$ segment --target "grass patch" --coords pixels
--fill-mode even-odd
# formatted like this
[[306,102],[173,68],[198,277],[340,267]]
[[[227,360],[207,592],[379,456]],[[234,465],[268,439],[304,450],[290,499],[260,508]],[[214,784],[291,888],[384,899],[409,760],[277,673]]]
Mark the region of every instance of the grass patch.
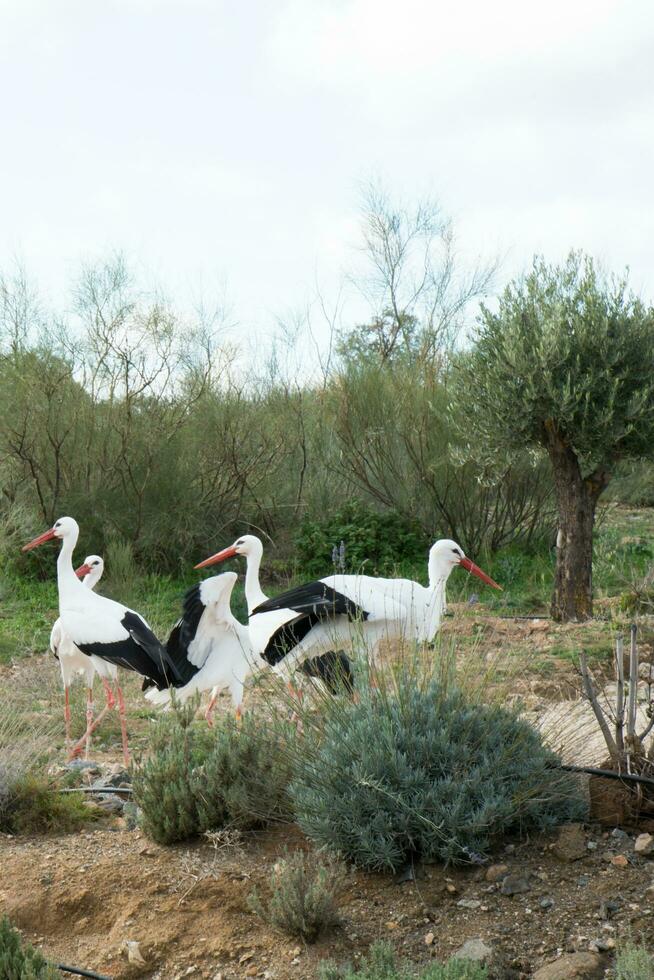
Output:
[[643,947],[629,943],[621,948],[617,954],[615,966],[615,980],[654,980],[654,957]]
[[4,802],[0,811],[0,830],[7,833],[20,834],[40,834],[69,833],[77,830],[95,817],[94,810],[85,804],[82,794],[63,794],[58,792],[59,786],[38,773],[29,773],[16,780],[10,780],[2,795]]
[[332,961],[328,961],[320,965],[318,974],[319,980],[487,980],[488,974],[485,967],[470,961],[453,958],[444,963],[433,963],[420,969],[407,962],[398,962],[391,946],[387,943],[375,943],[370,949],[368,956],[363,958],[357,968],[349,965],[339,966]]

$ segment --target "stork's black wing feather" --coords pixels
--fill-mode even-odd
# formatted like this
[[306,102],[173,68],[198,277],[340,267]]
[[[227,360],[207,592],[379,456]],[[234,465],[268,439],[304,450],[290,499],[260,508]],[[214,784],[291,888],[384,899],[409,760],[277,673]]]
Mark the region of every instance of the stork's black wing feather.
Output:
[[344,595],[331,588],[323,582],[317,581],[292,589],[264,602],[253,610],[252,616],[269,611],[291,609],[297,613],[296,617],[276,630],[271,636],[261,655],[266,662],[274,666],[282,661],[319,622],[331,619],[339,615],[345,615],[350,620],[360,621],[368,618],[368,612]]
[[121,623],[130,636],[123,640],[112,642],[77,643],[78,648],[88,655],[96,655],[110,663],[141,674],[145,679],[144,687],[155,685],[160,689],[172,686],[183,686],[197,670],[190,663],[179,658],[171,657],[152,631],[137,613],[127,609]]
[[[177,663],[188,659],[188,647],[195,637],[200,620],[206,608],[202,601],[200,589],[201,583],[198,583],[187,591],[184,597],[182,617],[178,621],[173,628],[166,644],[166,649],[173,660]],[[194,674],[198,668],[193,668]]]
[[312,615],[320,619],[331,618],[336,615],[345,615],[351,620],[364,620],[368,618],[369,613],[346,596],[340,593],[321,581],[316,581],[292,589],[262,603],[254,609],[252,615],[275,610],[291,609],[301,615]]

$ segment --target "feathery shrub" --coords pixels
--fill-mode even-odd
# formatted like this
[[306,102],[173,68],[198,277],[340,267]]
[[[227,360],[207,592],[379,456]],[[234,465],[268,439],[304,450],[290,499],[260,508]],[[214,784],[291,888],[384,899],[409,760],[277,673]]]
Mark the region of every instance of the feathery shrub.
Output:
[[309,943],[315,942],[319,936],[338,922],[336,895],[343,881],[343,870],[332,860],[326,861],[316,854],[297,851],[277,862],[272,871],[269,881],[270,897],[264,901],[255,888],[249,897],[248,905],[263,920],[289,935]]
[[471,961],[453,958],[444,963],[434,963],[417,971],[413,965],[397,963],[392,947],[387,943],[380,942],[372,945],[368,954],[356,968],[349,966],[340,967],[331,961],[324,962],[319,969],[319,980],[486,980],[488,974],[485,967]]
[[209,753],[202,766],[193,773],[192,788],[197,805],[201,831],[216,829],[229,825],[240,830],[247,830],[274,820],[288,818],[291,812],[287,789],[291,778],[291,768],[286,756],[281,750],[281,732],[266,725],[265,734],[257,715],[248,712],[238,724],[231,715],[221,718]]
[[146,833],[160,844],[169,844],[194,836],[199,833],[228,826],[243,830],[262,825],[269,821],[289,816],[291,810],[286,788],[291,777],[290,765],[280,750],[281,733],[269,728],[263,730],[254,715],[247,715],[239,726],[230,715],[219,718],[213,730],[202,722],[194,724],[193,719],[198,703],[196,699],[184,705],[175,704],[172,712],[156,722],[147,760],[134,767],[133,788],[135,801],[142,811],[141,824]]
[[616,980],[654,980],[654,957],[643,947],[628,943],[618,951],[615,966],[615,974]]
[[0,921],[0,976],[5,980],[56,980],[62,976],[56,968],[48,964],[40,952],[28,944],[24,943],[18,931],[13,928],[7,918],[3,917]]
[[291,792],[299,825],[313,842],[335,851],[354,864],[369,870],[396,872],[412,860],[467,863],[487,854],[497,839],[508,832],[531,828],[544,829],[584,811],[572,778],[556,769],[557,757],[543,745],[539,735],[512,711],[498,705],[480,703],[443,679],[418,682],[413,672],[399,668],[394,685],[374,691],[362,688],[361,704],[341,703],[331,708],[326,701],[320,726],[307,727],[304,748],[298,757]]
[[184,705],[174,703],[172,712],[155,721],[151,742],[151,752],[148,758],[133,767],[132,783],[135,802],[142,811],[141,824],[145,832],[159,844],[170,844],[193,836],[200,830],[197,803],[193,791],[193,775],[195,767],[202,763],[206,751],[198,735],[198,727],[192,724],[198,702],[195,698]]

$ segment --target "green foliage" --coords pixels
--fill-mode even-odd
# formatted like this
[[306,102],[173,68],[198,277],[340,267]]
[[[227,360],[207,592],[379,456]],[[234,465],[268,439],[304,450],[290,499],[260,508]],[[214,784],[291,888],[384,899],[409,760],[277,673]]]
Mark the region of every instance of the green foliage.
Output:
[[134,594],[139,575],[135,562],[133,546],[130,542],[116,536],[108,537],[105,556],[104,555],[110,594],[116,598],[129,596]]
[[230,826],[243,831],[277,819],[288,818],[291,812],[287,789],[291,776],[289,764],[281,750],[281,734],[267,726],[263,731],[260,720],[254,713],[247,713],[239,725],[230,714],[219,720],[210,751],[203,764],[194,774],[191,784],[198,811],[200,829],[204,831]]
[[289,935],[308,943],[314,943],[321,934],[333,927],[338,921],[336,896],[343,882],[343,872],[333,861],[324,861],[316,854],[297,851],[276,862],[268,883],[270,897],[264,901],[255,888],[247,901],[250,907],[260,918]]
[[319,971],[319,980],[486,980],[488,974],[485,967],[470,961],[452,958],[445,963],[432,963],[426,967],[417,969],[408,963],[398,964],[390,943],[380,943],[372,945],[369,953],[356,968],[348,966],[340,967],[331,961],[321,964]]
[[264,731],[254,715],[248,714],[239,727],[231,716],[222,716],[211,730],[205,724],[193,722],[198,700],[175,706],[172,713],[159,719],[155,724],[148,758],[134,767],[133,778],[134,799],[143,812],[142,825],[146,833],[159,843],[168,844],[191,837],[201,832],[227,826],[244,830],[290,815],[287,788],[290,775],[288,764],[279,750],[279,735],[269,728]]
[[59,972],[54,966],[50,966],[39,951],[23,941],[17,930],[13,929],[8,919],[4,916],[0,922],[0,976],[5,980],[56,980],[61,976]]
[[308,729],[291,791],[298,821],[310,840],[339,853],[354,864],[373,871],[399,871],[409,859],[464,864],[486,854],[505,833],[533,828],[544,829],[584,811],[570,778],[553,768],[558,758],[543,745],[538,734],[512,711],[486,704],[448,684],[429,679],[422,683],[400,665],[396,672],[394,689],[367,690],[361,682],[361,704],[327,705],[320,726]]
[[352,499],[332,514],[322,519],[304,519],[296,542],[299,560],[304,573],[310,576],[326,575],[332,567],[332,549],[343,541],[345,546],[345,563],[347,571],[369,574],[386,575],[393,573],[399,563],[425,563],[425,557],[431,543],[417,521],[391,510],[377,511],[359,499]]
[[0,830],[8,833],[25,834],[69,833],[77,830],[94,817],[93,811],[87,807],[81,794],[62,794],[58,792],[58,785],[38,772],[26,772],[17,777],[0,770]]
[[629,943],[618,950],[615,966],[615,980],[654,980],[654,956],[643,947]]
[[[475,404],[469,389],[456,394],[444,369],[438,369],[429,361],[396,364],[393,369],[358,362],[348,364],[325,394],[323,441],[329,452],[324,461],[325,468],[336,468],[345,482],[339,496],[352,484],[365,501],[371,500],[379,509],[395,511],[411,524],[419,522],[430,545],[437,537],[453,537],[473,556],[483,549],[494,550],[513,541],[528,543],[550,533],[553,526],[550,473],[540,457],[525,453],[507,460],[505,456],[489,458],[467,424],[460,422],[466,404]],[[339,454],[334,455],[334,440]]]
[[508,286],[501,297],[497,314],[484,307],[473,353],[460,359],[459,382],[463,390],[475,390],[468,417],[492,448],[522,451],[526,445],[546,445],[548,424],[572,445],[585,475],[621,459],[651,455],[654,442],[654,313],[627,290],[626,281],[604,281],[590,258],[572,252],[563,267],[550,267],[541,259],[535,260],[532,271],[522,280]]

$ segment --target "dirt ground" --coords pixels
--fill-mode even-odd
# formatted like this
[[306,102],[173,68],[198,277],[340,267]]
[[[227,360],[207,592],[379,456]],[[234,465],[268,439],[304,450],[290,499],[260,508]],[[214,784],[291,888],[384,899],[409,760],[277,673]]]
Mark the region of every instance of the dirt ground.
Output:
[[[609,968],[615,943],[626,937],[652,944],[654,934],[654,860],[634,854],[635,831],[616,831],[591,825],[573,829],[573,849],[557,846],[557,834],[507,844],[492,859],[506,869],[426,867],[417,881],[400,884],[389,876],[349,873],[340,900],[341,926],[309,948],[265,926],[248,908],[247,896],[255,885],[261,888],[283,849],[307,846],[296,827],[280,826],[216,850],[208,840],[171,848],[159,847],[128,826],[125,816],[108,814],[97,826],[72,835],[34,838],[0,836],[0,910],[53,960],[94,970],[117,980],[136,977],[171,980],[187,976],[228,979],[252,976],[281,980],[315,977],[317,962],[327,957],[356,960],[378,939],[388,939],[402,955],[417,963],[447,958],[471,938],[482,938],[493,951],[493,960],[504,977],[527,978],[541,965],[573,950],[596,950]],[[601,620],[579,627],[556,627],[547,620],[503,619],[461,609],[442,629],[442,640],[456,639],[458,654],[480,674],[499,657],[514,665],[510,688],[537,720],[555,704],[579,698],[579,679],[571,652],[590,645],[596,653],[596,675],[610,677],[611,625]],[[54,731],[63,755],[61,703],[56,664],[44,655],[0,669],[0,696],[33,707],[34,718]],[[150,717],[134,679],[126,684],[132,745],[138,750],[147,746]],[[121,761],[118,724],[112,718],[96,742],[93,757],[102,766]],[[80,696],[73,708],[84,718]],[[651,650],[645,640],[642,651],[648,660]],[[514,895],[510,882],[521,883]]]

